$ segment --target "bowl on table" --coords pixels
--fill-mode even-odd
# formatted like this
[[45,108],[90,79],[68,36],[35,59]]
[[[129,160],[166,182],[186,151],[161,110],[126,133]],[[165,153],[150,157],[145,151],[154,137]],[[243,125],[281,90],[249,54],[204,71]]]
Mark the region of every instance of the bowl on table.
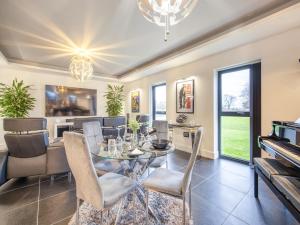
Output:
[[166,149],[169,143],[169,140],[165,139],[156,139],[151,141],[152,145],[155,149]]

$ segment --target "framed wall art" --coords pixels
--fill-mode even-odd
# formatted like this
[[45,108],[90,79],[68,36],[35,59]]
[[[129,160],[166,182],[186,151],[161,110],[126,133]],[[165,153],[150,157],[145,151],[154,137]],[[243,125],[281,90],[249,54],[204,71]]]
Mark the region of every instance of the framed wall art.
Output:
[[132,91],[131,94],[131,112],[134,113],[139,113],[140,111],[140,91],[136,90],[138,91]]
[[179,113],[194,113],[194,80],[183,80],[185,81],[180,81],[176,82],[176,112]]

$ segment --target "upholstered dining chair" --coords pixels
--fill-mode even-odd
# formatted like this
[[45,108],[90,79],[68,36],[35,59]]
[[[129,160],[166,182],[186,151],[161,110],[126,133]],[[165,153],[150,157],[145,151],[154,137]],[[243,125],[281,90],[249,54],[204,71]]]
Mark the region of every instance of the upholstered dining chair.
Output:
[[[164,120],[154,120],[152,123],[152,127],[156,130],[155,135],[156,135],[158,139],[164,139],[168,140],[168,121]],[[166,168],[168,168],[168,164],[167,155],[165,156],[155,158],[153,162],[148,166],[151,168],[158,168],[166,164]],[[149,174],[149,169],[148,172]]]
[[149,191],[154,191],[165,194],[173,196],[182,198],[183,202],[183,223],[184,225],[186,220],[185,207],[186,202],[185,197],[188,190],[189,192],[189,213],[191,219],[191,178],[194,165],[198,154],[200,150],[202,140],[203,132],[203,126],[196,131],[195,140],[192,152],[187,166],[184,173],[176,171],[169,170],[165,168],[158,168],[147,177],[143,182],[143,184],[146,190],[146,203],[147,223],[148,221],[148,207]]
[[[83,133],[89,145],[89,150],[90,148],[91,153],[98,153],[100,149],[99,144],[103,142],[104,138],[103,138],[101,125],[99,121],[90,121],[92,122],[87,122],[83,123],[82,128],[83,126]],[[125,169],[129,167],[129,165],[127,161],[122,161],[107,159],[100,159],[92,156],[92,160],[98,176],[101,176],[108,172],[114,172],[119,173],[123,171]]]
[[[114,173],[107,173],[100,177],[97,176],[91,157],[89,146],[87,139],[83,134],[72,132],[65,132],[63,134],[66,152],[68,162],[75,179],[76,187],[77,206],[76,215],[76,224],[79,224],[79,207],[82,200],[94,206],[96,209],[101,210],[101,217],[103,211],[108,210],[116,204],[121,201],[118,212],[122,205],[122,199],[135,189],[136,185],[135,181],[125,176]],[[117,224],[119,213],[116,217],[115,224]]]

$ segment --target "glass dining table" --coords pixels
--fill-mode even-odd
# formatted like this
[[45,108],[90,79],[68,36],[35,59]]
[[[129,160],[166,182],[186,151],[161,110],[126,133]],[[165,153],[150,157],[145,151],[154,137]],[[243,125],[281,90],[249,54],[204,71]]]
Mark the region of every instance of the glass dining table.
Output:
[[[93,157],[100,160],[103,159],[109,160],[109,159],[122,161],[127,162],[124,168],[124,175],[136,180],[137,184],[136,195],[141,203],[146,207],[145,196],[145,191],[142,185],[142,178],[148,168],[149,169],[150,164],[157,158],[166,156],[171,153],[175,151],[175,147],[173,143],[169,143],[165,149],[156,149],[152,146],[151,142],[146,142],[141,145],[136,146],[133,150],[129,148],[128,143],[124,142],[121,151],[116,148],[111,152],[106,144],[99,144],[99,151],[92,153]],[[149,214],[158,222],[159,222],[158,218],[154,215],[153,210],[149,206]]]

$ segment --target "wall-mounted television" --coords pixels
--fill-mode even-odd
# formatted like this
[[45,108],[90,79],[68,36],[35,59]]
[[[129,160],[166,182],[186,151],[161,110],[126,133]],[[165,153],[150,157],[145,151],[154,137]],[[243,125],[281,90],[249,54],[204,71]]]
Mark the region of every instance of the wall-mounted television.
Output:
[[46,100],[45,105],[45,116],[49,117],[72,116],[95,116],[97,113],[97,90],[71,87],[50,85],[46,85],[45,90],[45,96]]

